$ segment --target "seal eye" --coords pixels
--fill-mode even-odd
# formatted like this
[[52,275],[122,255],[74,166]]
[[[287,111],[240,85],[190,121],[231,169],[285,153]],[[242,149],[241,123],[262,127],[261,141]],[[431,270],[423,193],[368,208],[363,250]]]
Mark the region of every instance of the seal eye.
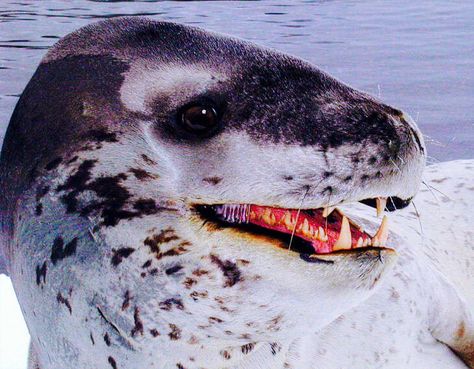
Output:
[[186,130],[194,133],[203,134],[208,133],[213,130],[217,126],[219,122],[219,118],[216,109],[210,105],[205,105],[197,104],[186,107],[181,114],[181,122]]

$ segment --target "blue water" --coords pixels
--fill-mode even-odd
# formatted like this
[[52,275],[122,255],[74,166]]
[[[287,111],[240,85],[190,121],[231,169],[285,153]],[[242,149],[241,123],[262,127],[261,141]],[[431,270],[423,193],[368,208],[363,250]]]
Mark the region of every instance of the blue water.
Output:
[[233,35],[288,52],[310,61],[340,79],[408,112],[419,124],[426,137],[431,161],[442,161],[457,158],[474,158],[474,117],[472,110],[474,103],[474,1],[416,0],[400,0],[393,2],[382,0],[333,1],[269,1],[223,2],[89,1],[82,0],[66,1],[0,1],[0,143],[17,99],[47,49],[60,37],[81,26],[100,19],[123,15],[146,15],[153,18],[195,25],[208,29]]

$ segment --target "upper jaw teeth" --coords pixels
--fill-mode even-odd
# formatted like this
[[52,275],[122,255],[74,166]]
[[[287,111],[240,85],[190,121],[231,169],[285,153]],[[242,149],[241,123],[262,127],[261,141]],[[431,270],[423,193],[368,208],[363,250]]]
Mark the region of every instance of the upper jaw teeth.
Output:
[[[220,216],[223,220],[235,223],[247,223],[252,219],[251,208],[251,204],[226,204],[224,205],[219,205],[215,207],[216,214]],[[378,246],[384,246],[387,242],[389,233],[388,226],[388,217],[384,215],[378,230],[372,239],[368,238],[365,239],[359,238],[356,243],[355,247]],[[342,216],[341,227],[338,238],[333,247],[333,251],[351,249],[352,245],[352,238],[350,225],[351,221],[341,212],[337,210]],[[324,242],[328,241],[328,237],[322,227],[314,229],[305,218],[296,231],[312,239],[317,239]],[[281,220],[289,230],[293,230],[296,225],[296,220],[291,216],[290,212],[286,212],[285,215]],[[276,224],[277,220],[270,209],[266,209],[261,219],[270,225]],[[387,198],[376,198],[377,210],[377,216],[381,216],[384,212],[387,202]],[[327,218],[337,207],[334,206],[324,208],[322,215]]]
[[231,222],[238,223],[247,223],[249,219],[250,205],[248,204],[228,204],[216,206],[216,214],[220,216],[224,220]]
[[376,200],[376,211],[377,217],[381,217],[384,213],[386,206],[387,202],[387,198],[379,197]]

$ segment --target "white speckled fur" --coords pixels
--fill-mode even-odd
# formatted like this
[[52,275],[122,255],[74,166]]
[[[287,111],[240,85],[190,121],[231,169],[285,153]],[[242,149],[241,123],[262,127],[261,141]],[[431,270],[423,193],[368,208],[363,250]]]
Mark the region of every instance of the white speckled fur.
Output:
[[[418,189],[426,156],[422,139],[412,121],[401,112],[343,84],[298,59],[240,41],[183,26],[128,17],[90,25],[62,39],[44,59],[18,105],[5,140],[0,163],[1,248],[32,338],[31,369],[232,369],[272,369],[463,368],[474,365],[472,212],[474,161],[459,161],[428,167],[424,180],[436,190],[422,189],[415,200],[420,220],[410,207],[392,215],[389,243],[399,254],[386,250],[327,255],[312,263],[276,239],[209,224],[194,209],[195,204],[250,203],[292,208],[313,208],[383,196],[412,197]],[[183,134],[177,115],[182,105],[197,99],[226,100],[228,111],[222,130],[204,139]],[[375,211],[360,205],[347,205],[347,212],[373,233],[380,221],[373,217]]]

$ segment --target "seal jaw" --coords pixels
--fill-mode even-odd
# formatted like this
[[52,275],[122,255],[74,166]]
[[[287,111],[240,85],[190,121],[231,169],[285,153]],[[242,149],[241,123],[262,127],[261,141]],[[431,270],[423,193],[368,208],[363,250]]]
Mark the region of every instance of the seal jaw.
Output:
[[[334,208],[314,209],[287,209],[275,207],[246,204],[226,204],[222,205],[202,205],[195,208],[208,221],[218,222],[228,227],[237,227],[251,233],[263,233],[286,241],[288,250],[296,251],[305,254],[315,255],[332,253],[342,250],[357,250],[368,247],[378,247],[387,245],[388,235],[388,220],[385,215],[375,236],[371,236],[363,230],[363,228],[350,219],[338,209]],[[378,204],[377,210],[380,215],[385,207],[385,200],[377,200]]]

